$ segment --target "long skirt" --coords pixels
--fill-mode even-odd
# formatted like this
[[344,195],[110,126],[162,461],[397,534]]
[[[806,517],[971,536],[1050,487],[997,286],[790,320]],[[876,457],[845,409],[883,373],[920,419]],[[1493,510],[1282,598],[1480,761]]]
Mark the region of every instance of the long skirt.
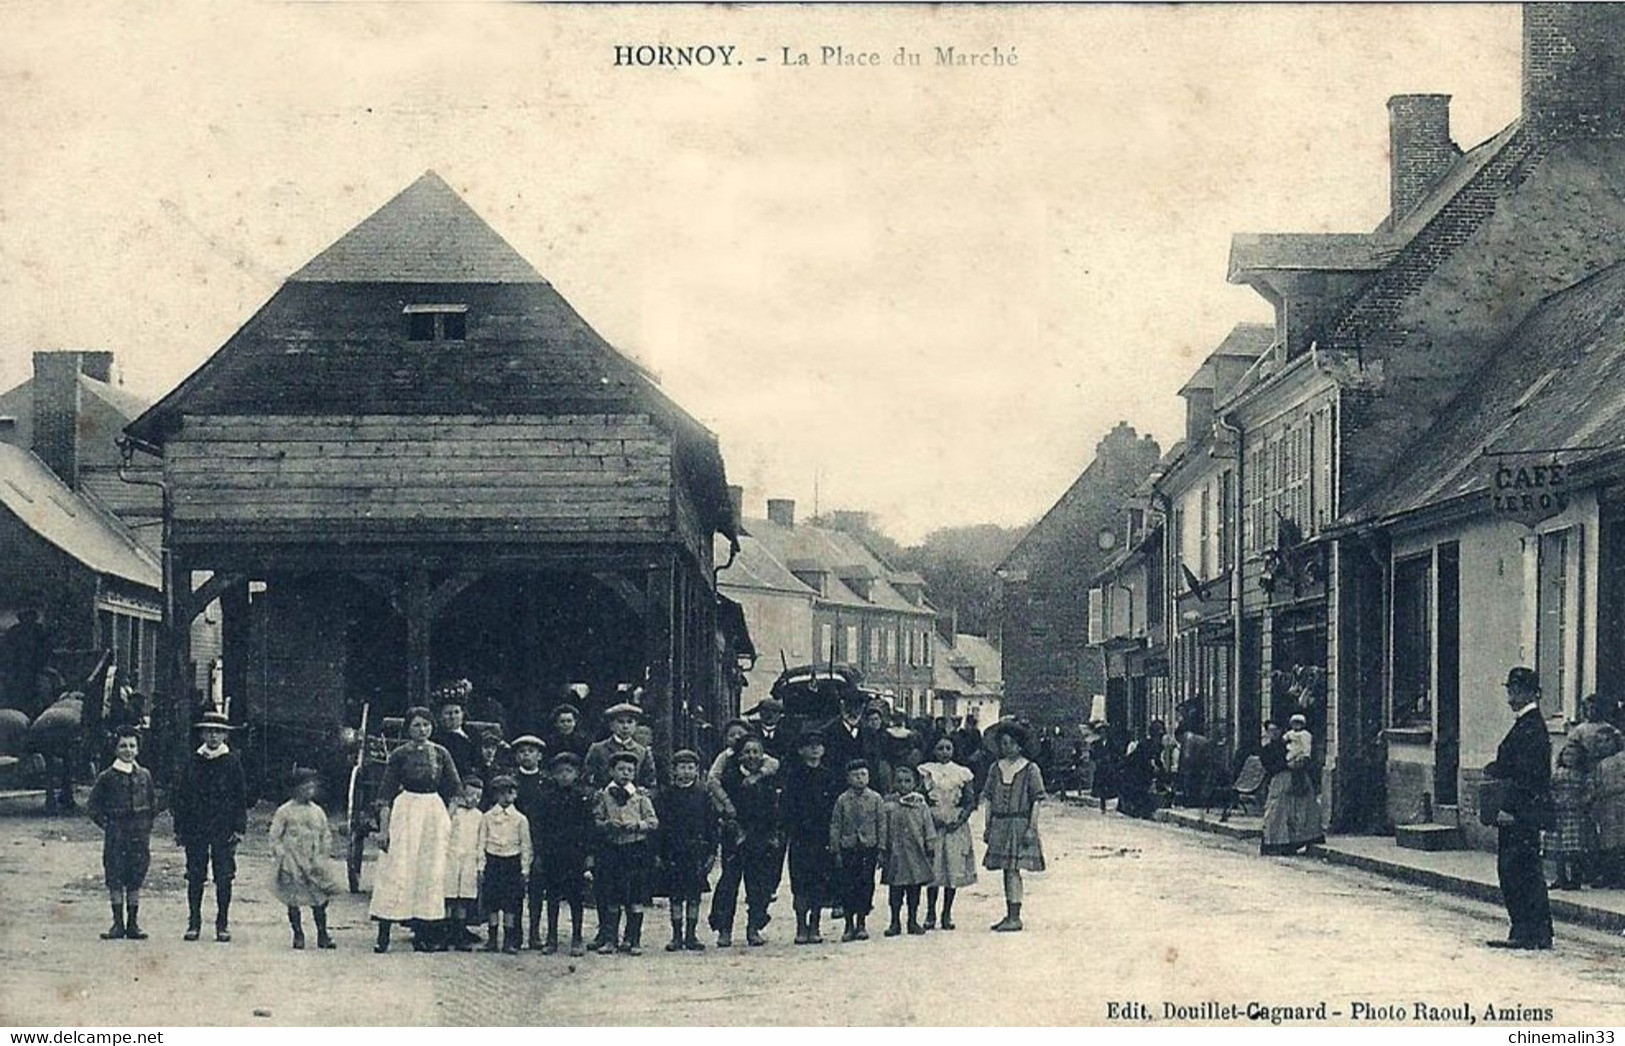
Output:
[[438,794],[403,792],[393,801],[389,826],[389,849],[380,854],[368,914],[375,919],[396,921],[410,919],[439,920],[445,917],[447,854],[450,820],[445,806]]
[[974,883],[978,877],[971,830],[968,824],[962,824],[951,830],[939,823],[934,825],[938,832],[933,857],[933,877],[930,885],[937,887],[949,887],[957,889]]
[[1307,845],[1325,842],[1320,801],[1311,789],[1293,789],[1293,772],[1284,769],[1270,779],[1266,801],[1260,851],[1265,854],[1291,853]]

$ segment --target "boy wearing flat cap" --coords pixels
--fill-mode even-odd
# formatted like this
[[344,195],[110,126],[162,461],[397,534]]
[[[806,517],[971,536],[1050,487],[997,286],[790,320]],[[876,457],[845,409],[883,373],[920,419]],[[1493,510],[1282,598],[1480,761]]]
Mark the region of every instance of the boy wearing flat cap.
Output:
[[609,707],[606,714],[611,733],[609,738],[590,745],[585,758],[585,776],[590,787],[603,788],[610,782],[610,758],[620,753],[629,753],[635,756],[635,782],[640,788],[651,789],[657,786],[656,769],[652,754],[647,747],[638,743],[633,736],[639,718],[643,713],[639,706],[625,702]]
[[229,916],[235,867],[235,848],[246,831],[247,801],[246,781],[240,757],[226,743],[232,727],[225,714],[209,710],[194,725],[201,745],[182,763],[171,794],[171,807],[176,840],[185,849],[188,910],[188,923],[183,939],[194,942],[201,934],[201,906],[207,879],[211,870],[216,888],[216,941],[230,942]]
[[[549,778],[542,768],[543,742],[537,736],[526,734],[514,739],[512,745],[516,766],[511,775],[516,785],[515,809],[526,818],[532,842],[532,854],[541,854],[542,832],[540,824],[544,794]],[[539,929],[542,906],[542,885],[533,861],[526,885],[526,898],[529,905],[529,931],[528,946],[533,950],[540,947]]]
[[[660,826],[650,794],[635,783],[640,757],[629,750],[610,755],[610,783],[598,793],[595,816],[600,838],[595,877],[602,921],[595,950],[607,952],[613,950],[632,955],[641,955],[641,931],[644,899],[648,891],[646,878],[653,855],[649,839]],[[616,947],[622,910],[626,912],[626,934]]]

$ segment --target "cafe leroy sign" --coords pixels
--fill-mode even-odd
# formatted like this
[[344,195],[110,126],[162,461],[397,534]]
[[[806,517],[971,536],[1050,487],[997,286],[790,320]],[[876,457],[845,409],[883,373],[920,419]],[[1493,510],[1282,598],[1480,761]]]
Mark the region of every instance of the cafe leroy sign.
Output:
[[1492,510],[1496,515],[1533,526],[1567,510],[1570,496],[1569,466],[1564,456],[1590,448],[1569,448],[1565,449],[1518,452],[1484,450],[1484,456],[1489,463]]

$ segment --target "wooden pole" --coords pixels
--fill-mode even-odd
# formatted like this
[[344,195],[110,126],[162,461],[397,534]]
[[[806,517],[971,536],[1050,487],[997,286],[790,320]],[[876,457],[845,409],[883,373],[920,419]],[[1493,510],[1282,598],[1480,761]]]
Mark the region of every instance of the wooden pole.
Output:
[[407,628],[407,694],[410,705],[424,705],[428,703],[431,684],[431,608],[429,578],[427,568],[420,566],[413,569],[406,582],[403,601]]
[[654,741],[658,762],[668,766],[673,747],[674,704],[672,699],[674,675],[673,641],[676,607],[673,556],[668,552],[661,556],[661,563],[647,572],[645,583],[646,608],[645,629],[647,673],[643,702],[654,732]]

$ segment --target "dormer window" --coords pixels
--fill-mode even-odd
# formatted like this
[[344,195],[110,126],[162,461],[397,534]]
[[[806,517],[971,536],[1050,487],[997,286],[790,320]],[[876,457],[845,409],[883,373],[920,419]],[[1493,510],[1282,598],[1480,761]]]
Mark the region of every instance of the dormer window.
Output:
[[466,318],[469,307],[465,304],[407,304],[403,310],[408,322],[408,339],[413,342],[462,341],[466,338]]

